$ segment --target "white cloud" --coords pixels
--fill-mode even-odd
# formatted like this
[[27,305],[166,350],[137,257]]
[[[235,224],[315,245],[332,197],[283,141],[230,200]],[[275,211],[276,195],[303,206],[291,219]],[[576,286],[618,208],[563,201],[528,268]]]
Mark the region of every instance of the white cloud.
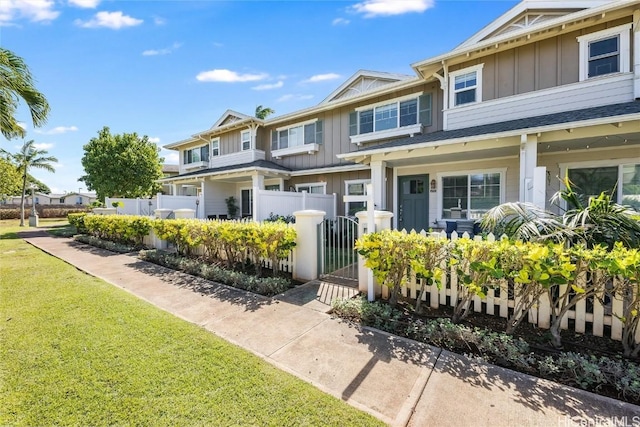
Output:
[[69,4],[77,7],[84,8],[89,8],[93,9],[97,7],[101,0],[68,0]]
[[153,16],[154,22],[154,24],[159,26],[167,24],[166,23],[166,19],[159,16]]
[[275,101],[279,102],[296,101],[312,99],[313,95],[292,94],[287,94],[282,96]]
[[173,151],[164,151],[160,153],[160,157],[164,157],[164,163],[167,164],[178,164],[179,162],[179,155],[177,152]]
[[409,13],[421,13],[434,6],[436,0],[365,0],[352,6],[351,9],[357,13],[363,14],[365,18],[370,18],[380,16],[388,16],[399,15]]
[[48,22],[54,20],[60,15],[59,11],[54,10],[55,2],[52,0],[0,0],[0,26],[7,25],[11,25],[12,21],[23,18],[33,22]]
[[341,77],[339,74],[333,73],[327,73],[325,74],[320,74],[314,75],[308,79],[307,79],[301,82],[303,83],[314,83],[338,79]]
[[143,23],[143,20],[134,18],[130,16],[124,15],[122,11],[112,12],[108,12],[102,11],[95,14],[95,15],[90,21],[75,20],[74,23],[79,26],[85,28],[98,28],[103,27],[117,30],[126,27],[130,27],[139,25]]
[[34,143],[33,145],[36,149],[41,150],[47,150],[54,147],[54,144],[52,143]]
[[226,69],[212,69],[214,70],[204,71],[195,76],[197,80],[203,82],[243,82],[258,81],[266,79],[268,75],[264,73],[256,74],[249,74],[251,73],[242,74]]
[[157,144],[160,142],[160,138],[158,137],[149,137],[148,140],[149,142]]
[[22,122],[16,122],[17,126],[21,127],[21,128],[26,130],[27,128],[27,127],[26,123]]
[[183,45],[180,43],[174,43],[171,47],[160,49],[154,50],[156,49],[147,50],[143,51],[142,54],[144,56],[149,56],[164,55],[172,53],[175,50],[181,47]]
[[78,131],[78,128],[75,126],[58,126],[47,131],[37,130],[35,130],[35,133],[48,135],[65,134],[63,133]]
[[277,89],[283,87],[284,84],[283,81],[278,81],[277,83],[269,84],[263,84],[252,87],[251,89],[258,91],[268,90]]
[[340,18],[336,18],[332,21],[332,25],[336,26],[339,25],[348,25],[350,22],[350,20],[344,18],[338,17]]

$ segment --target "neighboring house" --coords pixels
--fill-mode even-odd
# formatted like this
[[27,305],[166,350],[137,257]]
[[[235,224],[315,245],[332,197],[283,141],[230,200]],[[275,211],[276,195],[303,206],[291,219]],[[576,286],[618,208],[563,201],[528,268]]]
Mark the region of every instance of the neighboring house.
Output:
[[[163,164],[162,169],[163,177],[166,178],[176,176],[180,173],[179,165]],[[166,195],[174,195],[173,192],[174,187],[170,184],[163,184],[161,192]]]
[[[39,192],[35,192],[35,205],[78,205],[87,206],[97,200],[95,193],[77,193],[76,192],[60,194],[47,194]],[[21,200],[21,196],[12,196],[8,202],[12,204],[19,205]],[[30,205],[33,203],[31,195],[31,192],[28,191],[26,196],[25,203]]]
[[[394,211],[394,226],[414,230],[445,225],[445,221],[469,221],[480,217],[487,209],[507,201],[529,201],[544,207],[561,185],[559,178],[567,175],[585,195],[612,191],[617,202],[640,205],[640,1],[529,1],[520,3],[450,52],[412,64],[416,76],[359,71],[315,107],[264,120],[228,110],[211,128],[165,147],[180,151],[180,174],[162,181],[174,186],[175,194],[204,194],[206,214],[226,213],[225,197],[236,196],[245,215],[252,214],[252,188],[331,193],[361,195],[367,182],[372,182],[376,208]],[[361,205],[339,203],[339,214],[350,214]]]

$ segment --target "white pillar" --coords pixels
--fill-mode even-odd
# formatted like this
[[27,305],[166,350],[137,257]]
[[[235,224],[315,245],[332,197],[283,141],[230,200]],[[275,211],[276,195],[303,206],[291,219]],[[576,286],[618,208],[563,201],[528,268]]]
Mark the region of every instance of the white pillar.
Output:
[[374,203],[376,208],[381,209],[386,209],[386,162],[380,161],[374,161],[370,163],[371,175],[371,184],[373,185],[374,199]]
[[633,66],[634,76],[634,99],[640,99],[640,10],[636,10],[633,14],[633,28],[632,32],[633,36],[633,54],[634,62]]
[[531,202],[538,207],[542,209],[546,209],[546,203],[547,199],[546,192],[546,186],[547,174],[546,167],[536,167],[534,170],[533,186],[532,191],[532,198]]
[[520,167],[519,176],[520,180],[519,199],[520,202],[533,202],[533,193],[534,171],[537,166],[537,136],[523,134],[525,135],[521,135],[520,156]]
[[294,211],[295,223],[295,228],[297,235],[296,246],[294,250],[293,276],[294,280],[307,281],[318,279],[319,274],[318,263],[319,265],[318,250],[318,226],[323,220],[326,212],[315,210]]
[[202,218],[206,219],[206,215],[205,208],[206,204],[205,203],[205,183],[203,180],[201,183],[200,200],[199,207],[198,218]]
[[259,190],[264,190],[264,175],[259,174],[255,173],[257,174],[252,175],[252,195],[253,201],[252,212],[253,220],[255,221],[262,220],[258,217],[259,209]]

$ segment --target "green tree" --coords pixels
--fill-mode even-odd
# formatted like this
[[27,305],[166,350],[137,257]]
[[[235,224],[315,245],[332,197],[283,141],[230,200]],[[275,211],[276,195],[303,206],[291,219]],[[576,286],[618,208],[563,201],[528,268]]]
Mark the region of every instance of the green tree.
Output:
[[256,108],[255,113],[255,117],[262,120],[266,119],[268,116],[275,113],[275,110],[272,109],[268,107],[263,107],[262,105],[258,105]]
[[22,184],[20,211],[21,209],[20,226],[24,226],[25,198],[29,173],[29,169],[34,168],[43,169],[52,172],[56,172],[51,163],[55,163],[59,160],[52,156],[47,156],[48,151],[36,149],[34,140],[29,140],[24,143],[21,149],[18,153],[12,154],[2,150],[3,153],[7,154],[10,158],[17,166],[17,170],[21,174]]
[[161,190],[161,185],[155,181],[163,177],[162,166],[164,159],[159,157],[159,149],[156,144],[149,141],[147,136],[140,137],[135,133],[112,134],[107,126],[98,132],[98,137],[92,139],[83,147],[84,155],[81,161],[86,174],[78,180],[85,183],[88,190],[96,191],[98,200],[102,200],[106,197],[125,197],[129,198],[142,197],[148,197]]
[[17,195],[20,190],[20,175],[15,165],[7,158],[0,157],[0,201],[6,200],[6,196],[10,196]]
[[46,123],[47,118],[50,108],[45,96],[36,89],[32,74],[23,59],[9,50],[0,47],[0,132],[8,139],[25,136],[25,130],[19,125],[15,116],[20,100],[24,101],[27,105],[31,115],[33,126],[38,127]]

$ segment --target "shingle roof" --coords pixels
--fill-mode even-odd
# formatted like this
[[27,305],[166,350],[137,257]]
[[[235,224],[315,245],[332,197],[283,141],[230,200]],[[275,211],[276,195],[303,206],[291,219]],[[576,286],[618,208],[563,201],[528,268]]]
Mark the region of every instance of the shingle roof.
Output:
[[290,169],[272,162],[264,160],[257,160],[252,162],[235,165],[231,165],[214,168],[201,169],[199,170],[182,174],[171,177],[172,179],[192,176],[205,175],[221,172],[225,172],[250,168],[260,168],[278,170],[289,172],[292,170]]
[[559,124],[577,122],[600,118],[611,117],[640,113],[640,100],[632,102],[602,106],[526,118],[476,126],[454,130],[440,131],[402,138],[354,152],[348,154],[361,154],[369,151],[402,146],[470,137],[486,134],[492,134]]

